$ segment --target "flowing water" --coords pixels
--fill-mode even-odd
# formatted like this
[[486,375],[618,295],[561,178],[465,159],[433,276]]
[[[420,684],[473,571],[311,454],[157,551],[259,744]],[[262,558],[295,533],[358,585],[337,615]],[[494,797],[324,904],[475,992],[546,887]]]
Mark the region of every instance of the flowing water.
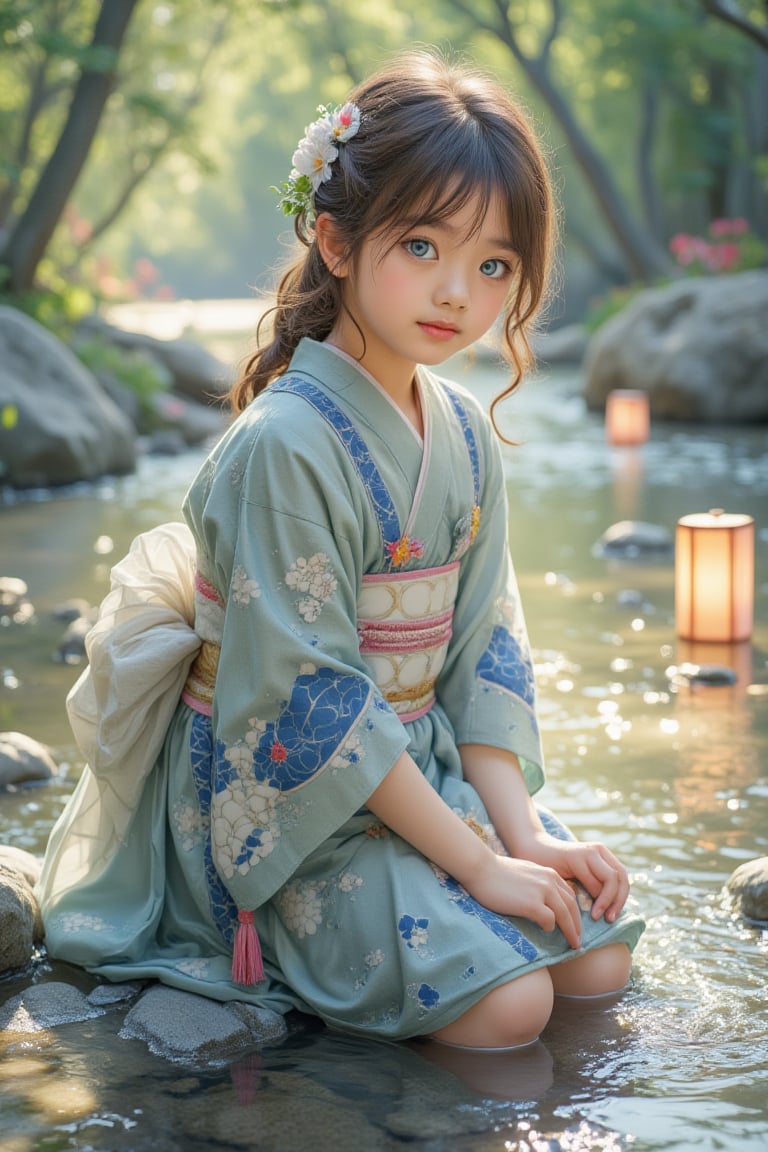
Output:
[[[382,1045],[308,1029],[231,1065],[202,1072],[153,1057],[139,1041],[118,1039],[119,1014],[38,1035],[0,1037],[0,1143],[11,1152],[69,1149],[140,1150],[398,1149],[505,1152],[553,1149],[764,1150],[768,1145],[768,1014],[766,1010],[767,931],[734,918],[723,899],[723,885],[737,864],[768,853],[768,450],[763,430],[655,427],[643,448],[618,450],[605,445],[600,418],[585,413],[576,374],[556,372],[532,378],[505,408],[505,431],[520,444],[506,451],[512,543],[536,659],[549,780],[542,798],[583,837],[601,837],[624,859],[633,876],[633,897],[647,919],[630,989],[615,1005],[562,1003],[538,1046],[514,1057],[461,1056],[426,1045]],[[36,616],[0,627],[0,730],[20,730],[52,746],[62,767],[56,782],[0,794],[0,840],[41,854],[50,828],[81,768],[66,722],[63,697],[81,669],[52,659],[64,629],[52,612],[67,597],[102,598],[109,571],[135,533],[177,515],[181,496],[202,454],[191,453],[174,459],[144,459],[135,477],[0,506],[0,574],[26,579]],[[672,556],[621,562],[599,556],[593,547],[609,525],[631,517],[673,530],[678,516],[716,506],[754,515],[757,529],[755,634],[736,647],[685,645],[674,636]],[[731,665],[739,675],[734,685],[675,688],[666,674],[670,665],[686,660]],[[485,363],[452,371],[487,400],[503,381],[499,372]],[[76,970],[42,961],[34,979],[63,979],[90,990],[94,981]],[[24,987],[25,981],[0,982],[0,1003]]]

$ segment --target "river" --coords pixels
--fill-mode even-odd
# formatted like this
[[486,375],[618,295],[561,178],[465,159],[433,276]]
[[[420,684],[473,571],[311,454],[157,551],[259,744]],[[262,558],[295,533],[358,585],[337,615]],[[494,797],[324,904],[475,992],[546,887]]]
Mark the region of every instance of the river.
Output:
[[[504,408],[503,428],[518,444],[505,450],[512,545],[535,655],[548,776],[543,798],[581,837],[602,837],[631,869],[634,900],[647,919],[629,990],[615,1005],[562,1006],[526,1060],[434,1062],[419,1047],[378,1045],[310,1029],[227,1068],[200,1072],[153,1058],[139,1042],[118,1039],[112,1015],[6,1046],[0,1069],[0,1139],[9,1152],[183,1150],[399,1149],[406,1145],[423,1152],[520,1152],[594,1149],[763,1151],[768,1145],[768,1017],[765,997],[768,932],[735,919],[723,898],[723,884],[739,863],[768,853],[768,453],[764,430],[653,426],[651,440],[639,450],[607,447],[600,418],[585,412],[578,373],[554,370],[532,377]],[[53,783],[0,794],[0,840],[38,853],[82,766],[65,721],[64,696],[81,668],[52,660],[64,628],[52,613],[71,596],[97,602],[107,589],[109,569],[137,532],[177,515],[181,497],[202,455],[192,451],[179,457],[143,459],[136,475],[54,495],[41,493],[0,506],[0,574],[25,579],[36,611],[32,621],[0,627],[0,730],[20,730],[52,746],[62,771]],[[678,517],[712,507],[749,513],[756,519],[756,620],[753,638],[738,647],[692,648],[675,639],[672,557],[642,563],[606,560],[593,547],[610,524],[631,517],[673,529]],[[732,665],[739,677],[732,686],[673,688],[666,669],[684,659]],[[487,401],[504,382],[498,368],[460,362],[450,372]],[[93,984],[74,969],[43,964],[36,978]],[[203,334],[219,353],[243,354],[243,336]],[[24,986],[8,979],[0,985],[0,1003]]]

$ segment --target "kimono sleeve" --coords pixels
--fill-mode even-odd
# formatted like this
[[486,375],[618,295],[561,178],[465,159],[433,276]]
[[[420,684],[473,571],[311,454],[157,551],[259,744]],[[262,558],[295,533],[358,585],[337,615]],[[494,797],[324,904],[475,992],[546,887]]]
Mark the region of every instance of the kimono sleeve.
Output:
[[483,476],[480,527],[475,540],[462,559],[452,641],[446,663],[437,686],[439,698],[454,728],[457,743],[483,743],[509,751],[518,755],[530,794],[539,790],[544,782],[542,749],[536,711],[534,671],[525,621],[509,547],[507,502],[500,448],[483,415],[478,412],[473,421],[482,451]]
[[265,420],[245,459],[236,436],[231,452],[219,461],[200,516],[197,533],[203,540],[202,575],[219,591],[223,608],[223,627],[212,714],[213,750],[200,762],[213,764],[210,787],[211,849],[216,869],[238,906],[255,910],[289,878],[301,862],[364,804],[409,742],[405,729],[370,678],[360,655],[356,624],[356,604],[367,525],[365,498],[342,448],[312,422],[306,403],[297,397],[282,397],[287,419]]

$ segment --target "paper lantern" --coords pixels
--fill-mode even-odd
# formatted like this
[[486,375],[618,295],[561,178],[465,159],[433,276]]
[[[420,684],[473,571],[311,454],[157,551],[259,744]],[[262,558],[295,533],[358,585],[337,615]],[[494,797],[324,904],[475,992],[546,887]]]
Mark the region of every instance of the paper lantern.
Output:
[[649,399],[645,391],[628,389],[617,389],[608,394],[606,401],[605,419],[606,437],[610,444],[618,446],[629,446],[642,444],[648,439],[650,422]]
[[681,638],[696,641],[733,643],[748,639],[752,634],[754,603],[754,521],[750,515],[728,514],[718,508],[707,513],[688,515],[678,520],[676,535],[675,574],[675,616],[677,633]]

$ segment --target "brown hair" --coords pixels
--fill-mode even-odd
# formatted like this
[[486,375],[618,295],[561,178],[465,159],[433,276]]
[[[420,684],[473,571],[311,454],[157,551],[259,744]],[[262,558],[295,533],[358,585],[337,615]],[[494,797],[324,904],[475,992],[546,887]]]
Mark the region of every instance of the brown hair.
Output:
[[[520,262],[505,310],[504,337],[514,376],[509,386],[493,400],[491,410],[517,387],[532,358],[526,331],[544,299],[548,281],[555,226],[551,189],[544,156],[529,122],[503,87],[476,69],[454,64],[428,50],[405,53],[358,86],[349,96],[362,112],[359,130],[351,140],[341,146],[330,177],[314,194],[315,213],[329,212],[345,247],[343,259],[353,264],[365,239],[377,232],[407,233],[416,223],[440,223],[477,198],[477,228],[493,196],[500,195],[506,211],[510,239]],[[229,396],[234,410],[239,413],[263,388],[285,371],[302,337],[323,341],[331,331],[342,306],[341,280],[331,274],[320,256],[311,219],[301,212],[295,219],[295,232],[306,251],[289,267],[279,283],[276,306],[266,315],[273,319],[272,339],[252,356]]]

